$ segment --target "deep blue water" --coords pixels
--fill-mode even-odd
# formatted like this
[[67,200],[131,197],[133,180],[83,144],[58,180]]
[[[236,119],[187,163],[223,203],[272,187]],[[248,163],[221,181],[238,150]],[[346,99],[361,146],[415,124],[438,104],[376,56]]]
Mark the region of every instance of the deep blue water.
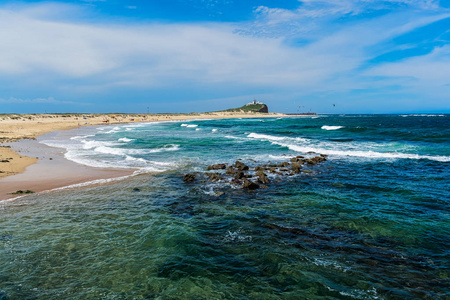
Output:
[[[66,157],[77,162],[98,167],[138,168],[140,174],[119,182],[29,196],[0,206],[0,299],[415,299],[450,299],[450,293],[450,180],[450,115],[343,115],[312,118],[245,119],[114,125],[75,130],[72,138],[44,138],[43,143],[66,149]],[[327,161],[313,166],[305,166],[302,173],[292,176],[269,174],[268,188],[249,191],[225,182],[183,182],[183,175],[190,172],[204,172],[207,166],[214,163],[232,164],[239,159],[252,167],[264,164],[277,164],[299,154],[308,157],[327,153]]]

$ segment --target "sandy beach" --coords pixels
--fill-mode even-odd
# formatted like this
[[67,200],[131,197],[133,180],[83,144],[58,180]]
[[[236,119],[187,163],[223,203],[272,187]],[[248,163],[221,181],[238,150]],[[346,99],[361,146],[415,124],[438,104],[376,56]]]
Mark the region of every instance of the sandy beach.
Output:
[[24,191],[29,190],[37,193],[71,185],[102,179],[114,178],[131,175],[135,170],[122,170],[94,168],[77,164],[64,158],[64,154],[60,150],[40,144],[36,139],[40,136],[52,132],[73,129],[82,127],[125,123],[204,119],[245,118],[266,118],[283,116],[283,114],[271,113],[246,113],[224,112],[214,112],[210,113],[172,114],[10,114],[0,115],[0,201],[20,196],[12,194],[20,190]]

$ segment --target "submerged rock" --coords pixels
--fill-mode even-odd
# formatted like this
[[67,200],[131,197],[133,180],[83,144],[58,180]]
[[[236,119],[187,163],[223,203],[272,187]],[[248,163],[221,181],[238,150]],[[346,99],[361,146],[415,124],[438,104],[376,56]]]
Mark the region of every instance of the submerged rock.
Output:
[[226,169],[226,164],[213,164],[215,165],[211,165],[207,167],[207,170],[215,170]]
[[279,167],[289,167],[290,165],[290,163],[288,162],[283,162],[277,165]]
[[232,166],[229,166],[226,171],[226,174],[230,176],[236,175],[235,174],[239,171],[237,170]]
[[299,163],[292,163],[292,169],[293,173],[297,174],[301,172],[300,171],[302,167]]
[[235,179],[242,179],[246,177],[243,171],[237,171],[235,174],[234,180]]
[[210,181],[212,182],[216,182],[221,180],[223,179],[220,175],[219,173],[206,173],[206,176],[208,176]]
[[270,182],[266,174],[261,170],[259,170],[256,174],[256,175],[258,178],[258,182],[265,184],[271,183]]
[[190,174],[186,174],[183,178],[183,181],[186,182],[194,182],[196,178],[196,175],[192,173],[188,173]]
[[259,188],[260,186],[257,184],[247,179],[244,179],[244,183],[242,187],[245,188],[249,189],[250,190],[255,190]]

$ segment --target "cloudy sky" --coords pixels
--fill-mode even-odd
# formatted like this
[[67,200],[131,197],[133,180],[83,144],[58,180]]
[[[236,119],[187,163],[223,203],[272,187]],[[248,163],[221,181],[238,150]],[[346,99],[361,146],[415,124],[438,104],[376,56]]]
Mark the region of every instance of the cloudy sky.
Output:
[[286,112],[306,111],[325,113],[375,113],[450,112],[450,0],[304,0],[118,0],[12,1],[0,1],[0,113],[21,112],[183,112],[219,110],[243,105],[255,98],[268,104],[271,111]]

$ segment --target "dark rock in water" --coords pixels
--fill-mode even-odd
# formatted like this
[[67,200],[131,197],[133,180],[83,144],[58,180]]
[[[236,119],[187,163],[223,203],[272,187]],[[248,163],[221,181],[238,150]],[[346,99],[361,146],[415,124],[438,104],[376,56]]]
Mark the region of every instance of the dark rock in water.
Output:
[[246,188],[250,190],[255,190],[259,188],[260,186],[257,184],[247,179],[244,179],[243,189],[244,188]]
[[264,172],[260,170],[256,174],[258,177],[258,182],[265,184],[271,183],[270,182],[267,176]]
[[235,175],[234,179],[241,179],[245,178],[245,175],[243,171],[237,171]]
[[240,185],[242,185],[243,184],[241,180],[236,179],[232,179],[231,182],[231,184]]
[[196,175],[194,174],[190,173],[188,174],[187,174],[183,177],[183,181],[186,182],[194,182],[196,178]]
[[140,192],[140,189],[138,188],[133,188],[133,192]]
[[322,156],[317,156],[307,160],[307,163],[310,164],[314,165],[327,160],[326,159],[326,158]]
[[222,191],[218,191],[215,193],[216,197],[219,197],[225,194],[226,193]]
[[10,299],[6,293],[7,292],[1,291],[0,292],[0,300],[8,300]]
[[255,166],[255,171],[265,171],[266,169],[266,168],[261,166],[257,166],[256,168]]
[[312,159],[306,159],[306,163],[309,165],[313,165],[317,164],[317,161],[316,161]]
[[206,173],[206,176],[208,176],[210,181],[212,182],[216,182],[221,180],[223,179],[220,175],[219,173]]
[[174,214],[183,215],[187,215],[191,216],[195,214],[194,210],[194,206],[191,204],[179,201],[178,201],[171,203],[169,206],[169,211]]
[[265,189],[269,187],[265,185],[260,185],[260,186],[261,189]]
[[211,165],[207,167],[207,170],[215,170],[226,169],[226,164],[213,164],[215,165]]
[[242,171],[249,170],[249,167],[240,161],[236,161],[235,163],[235,167],[239,170]]
[[304,157],[302,156],[297,156],[290,159],[290,160],[293,164],[294,162],[297,163],[304,163]]
[[292,169],[293,173],[297,174],[301,172],[300,171],[302,167],[300,164],[296,163],[292,163]]
[[321,157],[327,158],[329,156],[325,154],[320,154]]
[[290,165],[290,163],[288,162],[283,162],[279,164],[278,163],[278,167],[289,167]]
[[233,166],[229,166],[226,171],[226,174],[230,176],[234,175],[238,172]]

